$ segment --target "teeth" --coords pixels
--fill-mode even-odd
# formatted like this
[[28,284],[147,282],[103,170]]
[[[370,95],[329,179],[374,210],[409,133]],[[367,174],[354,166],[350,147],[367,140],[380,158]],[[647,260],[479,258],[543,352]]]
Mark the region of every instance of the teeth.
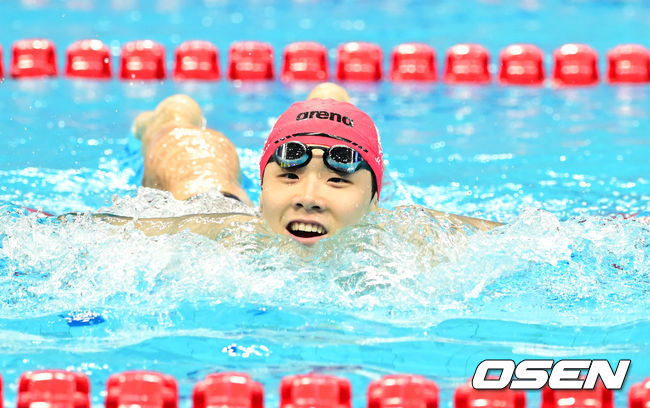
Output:
[[320,234],[324,234],[325,232],[324,228],[322,226],[313,224],[307,224],[299,222],[294,222],[290,224],[290,229],[294,231],[315,232]]

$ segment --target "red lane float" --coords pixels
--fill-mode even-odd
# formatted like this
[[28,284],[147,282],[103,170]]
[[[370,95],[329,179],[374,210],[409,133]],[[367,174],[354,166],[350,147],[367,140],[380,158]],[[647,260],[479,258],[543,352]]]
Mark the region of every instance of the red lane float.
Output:
[[531,44],[512,44],[500,52],[500,64],[499,79],[502,84],[513,85],[541,85],[544,80],[543,53],[541,49]]
[[553,390],[547,386],[542,389],[541,396],[541,408],[583,408],[587,407],[592,408],[614,408],[613,392],[605,388],[601,381],[598,381],[594,389],[590,390],[586,389],[580,390]]
[[173,377],[155,372],[143,371],[132,371],[112,375],[107,382],[107,393],[105,403],[106,408],[130,407],[147,408],[176,408],[178,404],[178,394],[176,381]]
[[205,379],[197,383],[193,390],[193,408],[227,407],[246,408],[263,408],[264,404],[264,392],[261,383],[252,380],[248,374],[236,373],[215,373],[207,375]]
[[[0,80],[4,79],[3,62],[2,64],[3,56],[2,48],[0,45]],[[0,408],[2,408],[1,406]]]
[[[599,81],[598,54],[586,44],[565,44],[553,52],[553,79],[557,85],[592,85]],[[500,52],[499,82],[508,85],[540,85],[545,80],[543,51],[531,44],[512,44]],[[47,39],[24,39],[15,42],[11,49],[10,77],[17,78],[58,76],[55,45]],[[358,42],[341,44],[337,50],[337,79],[343,81],[378,81],[382,79],[382,49],[376,44]],[[281,79],[286,82],[299,80],[324,81],[328,79],[327,48],[315,42],[294,42],[284,49]],[[127,42],[123,47],[120,62],[120,78],[128,80],[160,80],[166,78],[164,46],[149,40]],[[229,51],[228,78],[235,80],[270,80],[274,78],[273,49],[268,43],[249,41],[233,43]],[[193,40],[182,43],[176,50],[173,77],[178,80],[219,80],[220,76],[218,48],[208,41]],[[433,81],[437,79],[436,54],[432,47],[421,43],[407,43],[396,46],[391,53],[390,81]],[[449,83],[487,83],[491,80],[488,51],[479,44],[458,44],[447,50],[444,80]],[[72,78],[109,79],[111,75],[110,49],[99,40],[90,39],[75,42],[67,48],[65,75]],[[650,83],[650,50],[639,44],[622,44],[610,50],[607,55],[608,68],[607,79],[609,83]],[[2,51],[0,46],[0,78],[3,78]]]
[[314,42],[295,42],[285,47],[283,54],[283,58],[281,79],[286,82],[295,81],[324,81],[328,79],[328,70],[327,51],[325,47],[318,43]]
[[628,408],[646,408],[650,407],[650,378],[646,378],[643,382],[637,383],[631,386],[628,395]]
[[68,48],[66,52],[66,68],[65,72],[67,77],[98,79],[107,79],[111,78],[111,73],[110,54],[109,49],[102,41],[94,39],[75,41]]
[[126,80],[161,80],[166,77],[164,59],[165,61],[165,50],[162,45],[150,40],[137,40],[125,44],[122,48],[120,74],[120,78]]
[[607,55],[608,63],[608,78],[610,83],[641,83],[650,82],[650,51],[646,48],[640,45],[634,44],[620,45],[609,51]]
[[596,51],[587,45],[583,44],[566,44],[554,51],[554,66],[553,77],[557,84],[562,85],[592,85],[598,82],[599,77],[597,64],[598,58]]
[[175,51],[175,65],[173,74],[173,78],[177,80],[204,80],[211,81],[218,80],[220,77],[218,50],[214,44],[208,41],[197,40],[185,41],[177,47]]
[[13,78],[53,77],[57,75],[57,68],[55,46],[50,40],[44,39],[24,39],[14,43],[12,47],[12,58],[10,71]]
[[392,50],[391,57],[391,64],[390,79],[393,81],[426,81],[428,82],[437,80],[437,73],[435,52],[433,48],[425,44],[419,43],[405,43],[397,46]]
[[371,382],[368,388],[367,395],[367,408],[394,408],[407,407],[438,408],[439,402],[439,390],[436,383],[418,375],[389,375],[378,380]]
[[448,83],[469,83],[482,84],[490,82],[489,63],[489,53],[483,46],[476,44],[458,44],[453,46],[447,51],[446,60],[446,64],[444,80]]
[[85,374],[78,372],[73,372],[58,370],[43,370],[39,371],[28,372],[21,375],[19,382],[17,398],[17,408],[28,408],[40,406],[46,407],[67,408],[90,408],[90,387],[88,378]]
[[350,42],[340,45],[337,51],[337,79],[343,81],[379,81],[382,77],[382,62],[383,56],[381,48],[376,44],[361,42]]
[[511,390],[508,388],[501,390],[475,390],[470,383],[459,386],[455,391],[454,396],[454,408],[526,408],[526,395],[524,391]]
[[271,45],[267,43],[251,41],[246,41],[242,42],[236,42],[231,45],[229,52],[229,57],[228,78],[232,80],[271,80],[274,78],[273,61],[273,49]]
[[280,408],[351,408],[351,387],[350,383],[347,379],[338,377],[324,375],[310,374],[306,375],[287,376],[282,379],[280,389]]
[[[19,379],[17,393],[17,408],[33,408],[37,406],[56,408],[90,408],[90,384],[87,376],[83,373],[58,370],[41,370],[23,373]],[[176,380],[171,376],[155,372],[143,371],[131,371],[113,375],[107,380],[105,408],[133,407],[144,408],[178,408],[178,390]],[[280,408],[351,408],[351,385],[347,379],[333,376],[310,374],[283,377],[280,387]],[[211,373],[195,384],[192,395],[194,408],[228,407],[245,408],[264,408],[264,388],[246,373]],[[439,390],[435,382],[418,375],[389,375],[370,383],[367,390],[367,408],[437,408],[439,404]],[[605,388],[601,380],[593,390],[553,390],[546,386],[542,389],[540,408],[614,408],[613,391]],[[476,390],[468,383],[457,387],[454,393],[454,408],[526,408],[526,395],[524,391],[506,389],[500,390]],[[650,408],[650,377],[641,382],[631,385],[628,395],[628,408]],[[2,408],[2,379],[0,375],[0,408]]]

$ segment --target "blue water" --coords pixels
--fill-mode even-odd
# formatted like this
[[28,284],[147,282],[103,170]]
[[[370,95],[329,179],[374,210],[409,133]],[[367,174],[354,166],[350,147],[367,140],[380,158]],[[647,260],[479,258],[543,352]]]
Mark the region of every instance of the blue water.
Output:
[[[50,212],[89,211],[110,205],[114,197],[136,196],[142,164],[138,144],[128,132],[136,114],[174,93],[188,93],[202,105],[209,126],[222,130],[238,147],[247,190],[255,202],[259,193],[257,161],[272,121],[290,103],[305,97],[309,88],[276,82],[238,86],[229,82],[125,84],[116,80],[99,83],[61,79],[26,81],[4,80],[0,88],[0,203],[0,371],[5,381],[5,399],[14,402],[17,377],[26,370],[53,367],[80,370],[90,375],[94,405],[103,404],[102,390],[109,374],[129,369],[151,369],[174,375],[179,382],[183,406],[188,406],[192,385],[210,371],[243,370],[264,384],[267,406],[278,404],[278,385],[282,376],[312,371],[343,376],[352,380],[355,408],[364,406],[367,383],[387,373],[422,373],[440,384],[442,406],[451,407],[453,389],[470,377],[479,361],[488,358],[632,358],[626,388],[650,374],[650,307],[649,226],[638,220],[612,216],[648,210],[650,162],[647,86],[562,89],[483,86],[346,85],[355,103],[374,117],[383,139],[387,169],[382,208],[413,204],[510,223],[490,233],[453,237],[434,221],[412,210],[371,218],[311,251],[275,237],[245,236],[229,230],[216,242],[188,234],[148,239],[132,229],[119,230],[82,219],[65,224],[16,213],[20,206],[38,207]],[[277,52],[293,40],[317,40],[332,50],[343,41],[366,40],[380,44],[385,52],[402,41],[424,41],[435,47],[439,55],[456,42],[480,42],[496,56],[501,48],[513,42],[534,42],[548,54],[565,42],[586,42],[602,55],[614,45],[649,39],[650,8],[643,2],[530,1],[510,2],[337,2],[205,1],[191,7],[184,1],[33,1],[0,3],[0,38],[7,72],[9,44],[20,38],[48,37],[58,46],[61,69],[66,45],[80,38],[101,38],[117,55],[123,41],[149,37],[166,45],[170,55],[176,44],[191,38],[209,39],[220,47],[223,68],[228,45],[234,40],[253,39],[272,42]],[[425,242],[413,243],[403,238],[403,227],[423,234]],[[539,393],[529,393],[529,407],[538,404]],[[626,404],[625,391],[616,394],[618,406]]]

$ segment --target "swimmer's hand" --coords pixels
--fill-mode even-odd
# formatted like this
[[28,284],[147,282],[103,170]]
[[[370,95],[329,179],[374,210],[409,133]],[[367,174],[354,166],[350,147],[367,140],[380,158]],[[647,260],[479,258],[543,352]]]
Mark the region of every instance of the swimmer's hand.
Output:
[[108,223],[112,225],[121,226],[131,223],[137,229],[141,231],[148,236],[154,236],[168,234],[175,234],[185,230],[211,238],[214,238],[222,230],[230,226],[243,223],[255,218],[257,218],[251,215],[238,213],[206,214],[196,214],[177,217],[153,218],[135,218],[102,213],[92,215],[93,219]]

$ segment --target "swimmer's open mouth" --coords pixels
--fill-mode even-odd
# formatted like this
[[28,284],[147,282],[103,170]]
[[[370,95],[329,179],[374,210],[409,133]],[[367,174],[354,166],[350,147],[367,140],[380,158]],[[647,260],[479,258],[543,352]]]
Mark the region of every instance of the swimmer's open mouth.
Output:
[[327,231],[321,224],[308,222],[301,222],[295,221],[288,224],[287,229],[292,235],[302,238],[310,238],[320,236],[327,234]]

